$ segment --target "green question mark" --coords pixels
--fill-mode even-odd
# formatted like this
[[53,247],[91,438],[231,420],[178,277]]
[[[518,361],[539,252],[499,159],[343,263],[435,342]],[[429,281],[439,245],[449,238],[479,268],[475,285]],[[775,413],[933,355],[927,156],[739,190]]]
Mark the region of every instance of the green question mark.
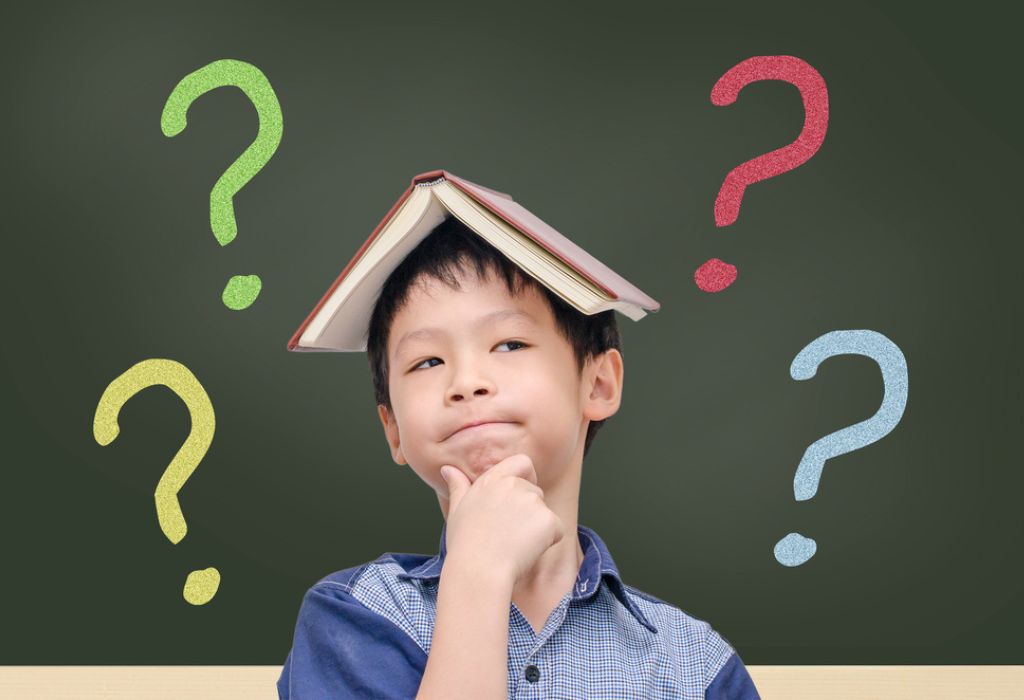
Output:
[[[210,217],[211,227],[218,242],[223,246],[231,242],[237,234],[232,198],[273,156],[281,140],[283,129],[283,119],[279,102],[268,80],[257,67],[242,61],[222,58],[191,73],[180,80],[167,99],[161,117],[161,129],[166,136],[174,137],[187,127],[186,114],[189,107],[198,97],[215,88],[232,85],[241,89],[257,109],[259,126],[257,137],[216,182],[210,196]],[[223,303],[230,309],[241,310],[251,305],[260,293],[262,283],[258,275],[236,275],[229,280],[222,294]]]

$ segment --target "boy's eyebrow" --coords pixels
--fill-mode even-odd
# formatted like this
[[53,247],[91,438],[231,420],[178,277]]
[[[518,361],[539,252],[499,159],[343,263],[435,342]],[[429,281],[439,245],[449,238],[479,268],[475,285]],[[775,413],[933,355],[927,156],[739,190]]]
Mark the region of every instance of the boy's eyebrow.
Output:
[[[473,325],[475,328],[510,318],[519,318],[536,323],[536,319],[530,314],[524,311],[515,309],[502,309],[487,314],[476,320]],[[444,329],[433,327],[417,329],[405,334],[398,342],[395,349],[395,355],[398,356],[402,346],[407,340],[422,339],[445,333]]]

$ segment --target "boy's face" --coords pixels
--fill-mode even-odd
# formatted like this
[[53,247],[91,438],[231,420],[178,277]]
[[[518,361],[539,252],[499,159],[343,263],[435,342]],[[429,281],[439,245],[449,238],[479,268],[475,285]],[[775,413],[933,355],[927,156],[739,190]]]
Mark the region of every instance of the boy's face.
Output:
[[[439,494],[446,516],[447,490],[439,468],[447,463],[463,471],[471,482],[496,463],[514,454],[525,453],[532,458],[541,489],[569,466],[580,463],[588,422],[608,417],[618,409],[621,392],[622,362],[618,352],[612,349],[588,363],[580,376],[570,343],[560,334],[546,299],[530,286],[519,298],[511,297],[503,280],[492,274],[480,281],[472,271],[459,277],[462,290],[453,290],[437,280],[421,277],[411,288],[407,304],[395,315],[388,340],[390,413],[382,406],[377,407],[395,462],[408,465]],[[477,420],[494,423],[460,430],[464,425]],[[431,335],[406,336],[432,328]]]

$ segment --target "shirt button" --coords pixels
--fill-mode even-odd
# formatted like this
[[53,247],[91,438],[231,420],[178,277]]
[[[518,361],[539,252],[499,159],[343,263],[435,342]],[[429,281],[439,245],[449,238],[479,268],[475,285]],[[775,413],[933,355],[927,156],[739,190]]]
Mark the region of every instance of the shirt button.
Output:
[[537,666],[530,664],[525,669],[525,677],[530,683],[534,683],[538,681],[540,676],[540,672]]

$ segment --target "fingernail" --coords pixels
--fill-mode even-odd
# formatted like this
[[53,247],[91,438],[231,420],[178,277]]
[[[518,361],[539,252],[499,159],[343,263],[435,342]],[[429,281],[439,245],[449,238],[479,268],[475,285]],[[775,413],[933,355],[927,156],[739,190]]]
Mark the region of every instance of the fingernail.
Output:
[[440,471],[441,475],[447,485],[448,482],[448,471],[449,467],[443,466]]

